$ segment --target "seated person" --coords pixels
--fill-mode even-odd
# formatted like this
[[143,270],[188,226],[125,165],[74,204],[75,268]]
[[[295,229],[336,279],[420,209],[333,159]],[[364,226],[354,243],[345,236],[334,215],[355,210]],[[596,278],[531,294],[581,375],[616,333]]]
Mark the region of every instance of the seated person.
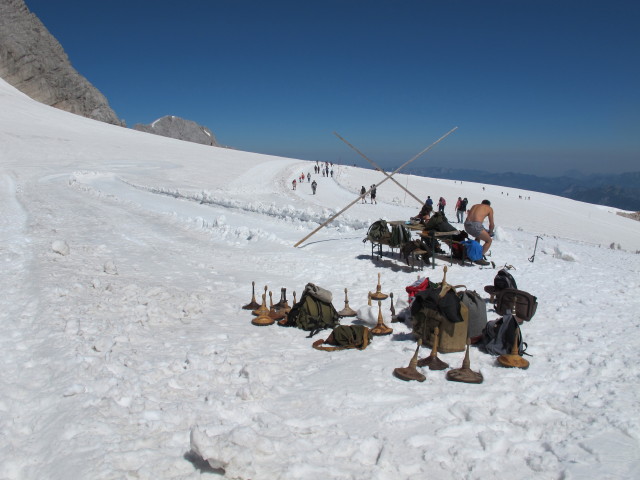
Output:
[[420,223],[426,225],[430,218],[433,208],[432,206],[425,203],[416,217],[411,217],[412,220],[416,220]]

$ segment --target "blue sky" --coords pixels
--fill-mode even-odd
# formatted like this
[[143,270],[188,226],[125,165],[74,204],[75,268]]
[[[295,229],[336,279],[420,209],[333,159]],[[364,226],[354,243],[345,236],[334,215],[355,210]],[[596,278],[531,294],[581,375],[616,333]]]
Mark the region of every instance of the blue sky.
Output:
[[558,175],[569,169],[615,173],[640,170],[640,3],[636,1],[488,0],[303,1],[205,0],[164,1],[118,0],[91,2],[83,0],[24,0],[62,45],[75,68],[106,96],[115,112],[130,125],[150,122],[164,115],[178,115],[211,128],[220,143],[246,151],[369,166],[331,132],[338,132],[372,160],[388,168],[401,165],[454,126],[459,129],[413,165],[417,167],[440,166]]

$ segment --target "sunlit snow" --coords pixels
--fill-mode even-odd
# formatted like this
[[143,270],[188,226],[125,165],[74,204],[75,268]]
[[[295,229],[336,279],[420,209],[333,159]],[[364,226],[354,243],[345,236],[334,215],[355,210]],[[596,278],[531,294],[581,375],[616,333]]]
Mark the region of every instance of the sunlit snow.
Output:
[[[313,340],[327,337],[327,330],[311,338],[298,329],[252,326],[250,313],[240,308],[251,299],[253,281],[259,298],[266,285],[276,303],[285,287],[290,304],[309,281],[331,291],[338,311],[344,307],[344,288],[365,325],[375,326],[379,306],[367,306],[367,292],[374,291],[380,274],[382,291],[394,293],[397,312],[407,307],[406,287],[422,275],[441,281],[446,259],[437,259],[436,269],[412,270],[401,260],[387,256],[372,262],[370,245],[362,242],[369,224],[379,218],[407,220],[421,205],[390,181],[378,187],[378,205],[358,203],[295,249],[293,245],[356,198],[359,189],[382,181],[381,172],[337,165],[332,179],[313,174],[314,162],[274,157],[183,142],[89,120],[34,102],[0,80],[0,303],[2,367],[0,371],[0,479],[140,478],[335,479],[640,478],[638,353],[640,349],[640,223],[615,214],[616,209],[510,188],[396,174],[398,181],[421,198],[445,196],[450,220],[457,196],[468,197],[471,204],[491,199],[498,226],[490,257],[497,265],[511,264],[519,287],[539,297],[536,316],[522,327],[531,366],[527,371],[496,367],[495,358],[471,348],[471,368],[484,374],[483,385],[447,382],[445,373],[422,369],[426,382],[404,382],[392,376],[393,368],[407,366],[416,347],[409,324],[390,322],[389,299],[382,302],[381,313],[394,334],[375,338],[365,351],[322,352],[311,348]],[[446,280],[483,294],[497,269],[450,265]],[[290,181],[308,172],[319,183],[316,196],[307,181],[292,190]],[[463,353],[439,355],[455,368],[461,365]],[[444,126],[424,141],[427,146],[452,126]],[[537,234],[541,236],[534,261],[530,262]],[[437,159],[437,146],[425,156]]]

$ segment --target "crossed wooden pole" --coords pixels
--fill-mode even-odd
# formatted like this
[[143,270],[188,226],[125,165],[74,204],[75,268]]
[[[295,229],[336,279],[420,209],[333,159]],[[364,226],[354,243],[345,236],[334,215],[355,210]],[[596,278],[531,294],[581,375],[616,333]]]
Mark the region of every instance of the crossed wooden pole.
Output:
[[[398,172],[424,154],[449,135],[455,131],[458,127],[455,127],[403,164],[390,174],[388,174],[381,169],[386,176],[385,178],[375,185],[375,188],[390,179]],[[364,193],[360,195],[354,200],[341,210],[335,214],[294,245],[294,247],[298,247],[302,243],[335,219],[360,200],[368,194],[371,190],[371,188]]]
[[424,203],[422,200],[411,192],[394,178],[386,172],[378,165],[361,152],[336,132],[333,132],[335,135],[366,160],[376,169],[380,171],[398,186],[416,200],[420,204]]

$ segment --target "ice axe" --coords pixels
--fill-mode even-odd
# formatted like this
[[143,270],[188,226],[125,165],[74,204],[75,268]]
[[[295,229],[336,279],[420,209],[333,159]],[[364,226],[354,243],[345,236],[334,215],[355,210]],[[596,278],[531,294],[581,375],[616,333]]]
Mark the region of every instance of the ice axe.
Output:
[[533,263],[535,259],[535,255],[537,248],[538,240],[543,238],[540,236],[536,236],[536,240],[533,254],[528,260]]

